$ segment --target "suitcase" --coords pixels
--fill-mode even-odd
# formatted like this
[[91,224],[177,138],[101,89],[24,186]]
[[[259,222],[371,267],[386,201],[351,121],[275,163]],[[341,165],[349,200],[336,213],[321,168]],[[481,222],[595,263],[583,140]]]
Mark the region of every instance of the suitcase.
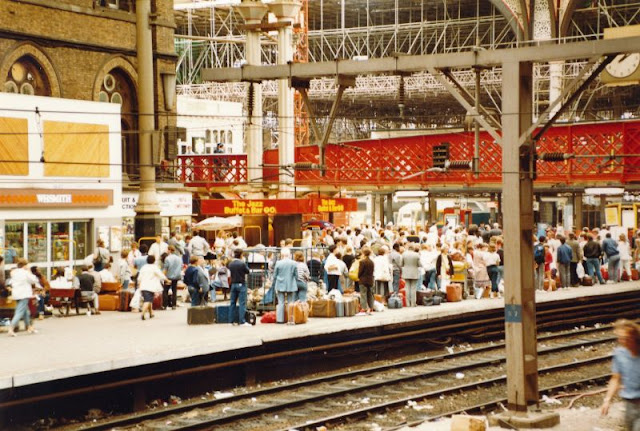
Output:
[[631,280],[639,280],[640,278],[640,274],[637,269],[633,268],[631,271]]
[[356,316],[355,315],[359,310],[360,307],[359,298],[355,297],[343,297],[344,305],[344,313],[346,317]]
[[552,279],[545,279],[544,282],[544,286],[543,286],[545,291],[553,291],[557,290],[557,287],[556,280]]
[[130,304],[132,296],[131,292],[127,290],[121,290],[118,294],[119,298],[119,302],[118,311],[131,311]]
[[288,323],[291,315],[292,317],[292,321],[296,324],[302,324],[307,323],[309,315],[309,306],[307,302],[296,301],[292,303],[288,303],[285,312],[285,319]]
[[99,311],[117,311],[119,307],[120,303],[120,296],[117,294],[108,293],[106,294],[99,294]]
[[431,298],[431,305],[435,306],[440,305],[442,301],[442,297],[438,296],[433,296],[435,297]]
[[102,282],[101,284],[101,288],[100,293],[116,293],[122,288],[121,283],[117,282]]
[[417,305],[427,305],[427,302],[430,302],[430,299],[434,296],[434,292],[431,290],[417,290],[416,295],[416,299]]
[[447,302],[458,302],[462,300],[462,288],[461,284],[455,283],[451,284],[446,287],[446,292]]
[[[239,319],[238,314],[240,308],[236,307],[235,315],[231,317],[230,312],[231,308],[230,305],[221,305],[215,305],[215,319],[216,323],[239,323]],[[256,325],[257,318],[255,314],[247,310],[245,313],[245,321],[252,325]]]
[[196,306],[188,308],[187,318],[187,322],[189,325],[208,324],[213,324],[215,320],[215,310],[213,307],[205,306]]
[[320,299],[318,300],[313,300],[309,301],[310,311],[309,317],[330,317],[328,318],[336,317],[336,307],[333,300],[327,299]]
[[387,305],[389,309],[398,309],[403,308],[403,304],[402,299],[400,296],[396,295],[391,295],[388,300]]
[[593,286],[593,279],[591,276],[587,275],[585,275],[582,280],[581,284],[584,286]]
[[605,281],[609,280],[609,278],[608,269],[601,267],[601,272],[602,276]]
[[336,313],[336,317],[345,317],[345,305],[343,300],[341,300],[343,299],[334,301],[335,303]]
[[162,309],[162,294],[155,294],[153,300],[152,305],[152,309],[154,310],[158,310]]
[[[215,306],[215,317],[216,323],[228,323],[237,322],[239,318],[235,315],[233,321],[230,312],[230,305],[224,305],[220,304]],[[235,309],[238,310],[238,308]]]
[[630,281],[630,279],[629,274],[625,271],[623,270],[621,274],[621,281]]

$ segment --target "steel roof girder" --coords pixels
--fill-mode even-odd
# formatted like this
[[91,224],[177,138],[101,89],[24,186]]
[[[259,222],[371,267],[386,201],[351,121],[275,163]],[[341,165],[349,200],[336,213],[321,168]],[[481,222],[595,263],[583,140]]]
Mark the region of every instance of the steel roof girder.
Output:
[[524,47],[459,53],[378,58],[361,61],[351,60],[341,60],[313,63],[294,63],[285,65],[245,66],[238,68],[225,68],[203,69],[202,78],[206,81],[257,81],[293,78],[311,79],[324,76],[381,74],[390,73],[397,74],[401,72],[408,73],[423,71],[429,68],[464,68],[478,66],[497,66],[507,62],[543,62],[593,57],[595,55],[603,55],[635,52],[640,44],[640,36],[613,39],[555,44],[547,42]]

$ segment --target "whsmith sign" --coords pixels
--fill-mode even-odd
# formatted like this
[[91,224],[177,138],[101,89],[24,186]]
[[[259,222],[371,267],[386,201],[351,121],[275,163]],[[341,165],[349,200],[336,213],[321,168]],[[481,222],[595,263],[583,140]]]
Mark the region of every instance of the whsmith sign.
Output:
[[311,198],[309,199],[271,199],[239,200],[221,200],[223,199],[202,200],[201,205],[201,213],[204,215],[274,215],[346,212],[357,211],[357,199],[353,198]]
[[113,203],[113,192],[110,190],[76,190],[54,189],[0,189],[0,208],[18,207],[41,208],[80,207],[107,207]]

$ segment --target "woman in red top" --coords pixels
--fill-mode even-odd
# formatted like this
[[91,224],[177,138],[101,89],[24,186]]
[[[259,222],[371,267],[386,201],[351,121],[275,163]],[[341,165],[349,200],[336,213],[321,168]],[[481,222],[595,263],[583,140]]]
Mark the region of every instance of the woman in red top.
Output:
[[544,245],[545,253],[545,265],[544,269],[545,273],[545,278],[547,279],[551,279],[551,268],[550,266],[553,261],[553,256],[547,244]]

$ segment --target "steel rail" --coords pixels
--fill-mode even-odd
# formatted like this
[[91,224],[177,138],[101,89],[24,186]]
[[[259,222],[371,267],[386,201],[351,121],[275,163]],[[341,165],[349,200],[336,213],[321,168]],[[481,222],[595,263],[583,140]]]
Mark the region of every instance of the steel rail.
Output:
[[[398,368],[402,368],[484,353],[504,348],[504,342],[468,351],[463,351],[410,360],[341,373],[295,382],[287,385],[285,389],[278,387],[265,388],[221,399],[201,401],[191,404],[178,406],[160,411],[133,415],[105,422],[90,425],[82,429],[90,430],[106,430],[178,414],[187,411],[211,407],[217,404],[228,403],[284,391],[289,391],[335,380],[349,379],[358,376],[376,373]],[[505,357],[493,358],[474,362],[470,364],[458,365],[444,369],[430,371],[420,374],[399,377],[369,384],[364,386],[323,393],[293,401],[267,407],[248,412],[243,412],[202,422],[177,429],[196,429],[203,426],[210,426],[242,419],[247,416],[253,416],[270,411],[277,410],[325,398],[330,396],[343,395],[356,391],[372,389],[391,384],[399,384],[403,382],[430,377],[452,372],[471,369],[498,363],[504,363]],[[613,341],[617,338],[613,336],[605,336],[590,340],[578,340],[572,343],[543,348],[538,351],[539,354],[547,354],[584,346],[604,343]],[[578,337],[583,335],[607,330],[609,326],[597,328],[588,328],[583,330],[551,334],[540,337],[540,341],[547,341],[556,339]]]
[[[506,384],[506,377],[496,377],[471,383],[415,395],[392,401],[371,406],[345,413],[334,415],[317,420],[313,420],[307,421],[303,424],[296,424],[280,431],[293,429],[304,430],[314,430],[318,427],[328,424],[340,423],[350,419],[393,408],[407,404],[409,401],[413,401],[436,397],[460,391],[462,392],[496,384]],[[611,360],[612,355],[604,355],[594,358],[590,358],[585,360],[556,365],[539,369],[539,373],[547,372],[548,373],[584,366]],[[197,428],[185,427],[187,428],[173,428],[179,430],[199,429]],[[560,385],[561,388],[566,385]]]
[[[473,322],[473,327],[469,329],[469,321],[464,318],[475,313],[462,313],[461,320],[443,326],[420,329],[348,341],[315,346],[237,359],[180,370],[153,374],[145,376],[60,391],[53,393],[32,396],[14,400],[0,402],[0,410],[22,405],[74,396],[94,393],[98,391],[110,390],[139,384],[192,375],[198,373],[236,366],[256,363],[322,351],[335,351],[345,347],[370,346],[374,344],[405,339],[413,340],[419,337],[425,337],[435,333],[448,333],[456,331],[455,335],[476,338],[487,335],[498,335],[504,332],[504,317],[501,309],[485,310],[481,315],[489,316]],[[631,298],[637,300],[632,291],[613,298],[607,295],[601,295],[585,298],[585,304],[570,305],[551,303],[538,304],[546,309],[536,309],[538,329],[561,326],[565,323],[556,319],[559,313],[567,317],[577,311],[586,311],[587,316],[580,316],[571,320],[572,324],[593,321],[593,314],[617,317],[624,310],[633,311],[638,309],[628,302]],[[598,303],[606,304],[606,311],[601,307],[597,307]],[[491,328],[496,328],[495,332],[487,332]]]
[[[492,400],[485,403],[478,404],[464,408],[452,410],[434,415],[424,419],[410,422],[405,422],[392,427],[384,428],[384,431],[394,431],[406,427],[414,427],[424,423],[458,414],[467,414],[470,412],[482,411],[491,409],[507,403],[507,398],[501,398]],[[561,390],[565,390],[572,387],[598,382],[606,383],[610,378],[612,374],[604,374],[587,378],[544,388],[540,388],[539,394],[549,394]]]

